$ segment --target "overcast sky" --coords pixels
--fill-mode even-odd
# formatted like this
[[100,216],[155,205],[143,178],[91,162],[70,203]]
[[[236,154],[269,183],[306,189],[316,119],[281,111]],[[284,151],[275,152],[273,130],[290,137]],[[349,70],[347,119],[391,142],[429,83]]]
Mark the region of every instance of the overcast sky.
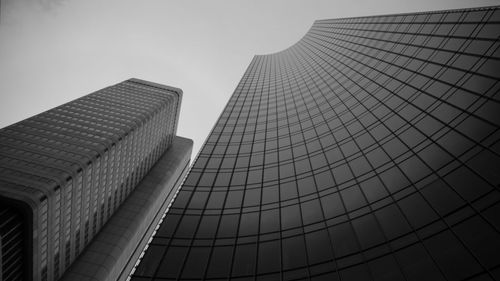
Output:
[[496,5],[500,5],[500,0],[424,0],[414,1],[392,0],[278,0],[198,0],[4,0],[0,0],[0,127],[6,126],[99,89],[133,77],[181,88],[184,94],[178,130],[178,135],[194,139],[194,156],[200,148],[254,55],[272,53],[286,48],[300,39],[316,19],[321,19],[395,13]]

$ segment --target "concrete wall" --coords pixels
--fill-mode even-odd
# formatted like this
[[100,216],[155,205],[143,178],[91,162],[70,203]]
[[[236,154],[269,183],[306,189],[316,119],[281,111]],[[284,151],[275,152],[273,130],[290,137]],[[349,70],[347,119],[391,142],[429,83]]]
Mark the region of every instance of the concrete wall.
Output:
[[159,221],[180,184],[188,169],[193,142],[189,138],[175,137],[173,143],[144,178],[85,250],[65,273],[61,279],[65,281],[84,281],[125,280],[130,272]]

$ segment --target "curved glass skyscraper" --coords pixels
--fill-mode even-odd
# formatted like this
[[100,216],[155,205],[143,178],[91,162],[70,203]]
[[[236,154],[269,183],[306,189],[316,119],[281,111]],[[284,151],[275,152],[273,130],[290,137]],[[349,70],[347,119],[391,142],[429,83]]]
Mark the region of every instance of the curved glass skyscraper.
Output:
[[438,280],[500,280],[500,11],[498,7],[483,8],[316,21],[310,30],[299,42],[282,52],[254,57],[203,147],[184,183],[133,275],[132,280]]

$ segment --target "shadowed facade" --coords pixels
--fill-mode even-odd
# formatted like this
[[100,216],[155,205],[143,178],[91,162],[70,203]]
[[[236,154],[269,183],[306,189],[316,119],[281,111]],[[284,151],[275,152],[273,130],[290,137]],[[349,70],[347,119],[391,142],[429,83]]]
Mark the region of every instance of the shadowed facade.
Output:
[[185,181],[132,277],[134,281],[159,280],[500,280],[500,130],[500,40],[500,11],[498,7],[482,8],[316,21],[309,31],[299,42],[282,52],[254,57],[200,152]]

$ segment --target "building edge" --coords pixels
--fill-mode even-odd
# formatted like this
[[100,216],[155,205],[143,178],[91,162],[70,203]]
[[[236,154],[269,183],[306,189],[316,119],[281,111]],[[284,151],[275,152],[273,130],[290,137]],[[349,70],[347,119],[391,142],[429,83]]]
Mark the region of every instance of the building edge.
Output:
[[143,179],[79,257],[66,271],[60,280],[102,281],[107,280],[125,280],[134,266],[142,251],[186,174],[188,170],[193,143],[191,139],[175,136],[172,144]]
[[135,83],[150,87],[157,88],[171,92],[177,95],[178,99],[177,100],[176,107],[175,112],[176,110],[176,115],[175,120],[177,120],[174,125],[174,129],[173,131],[175,135],[177,132],[178,121],[180,117],[181,102],[182,102],[183,93],[182,89],[166,85],[153,82],[136,78],[131,78],[127,80],[126,81]]
[[[500,8],[500,5],[489,5],[487,6],[464,8],[449,9],[439,10],[430,10],[413,12],[397,13],[380,14],[372,15],[358,16],[344,17],[334,18],[334,20],[341,20],[358,19],[371,18],[369,19],[384,17],[398,16],[417,15],[428,14],[449,13],[465,11],[481,11],[493,9]],[[287,47],[281,50],[274,52],[259,54],[255,54],[252,58],[250,65],[251,65],[253,61],[259,57],[263,57],[272,56],[282,53],[292,48],[296,45],[300,43],[313,29],[318,24],[332,20],[332,19],[325,18],[313,21],[313,22],[307,31],[298,41]]]

